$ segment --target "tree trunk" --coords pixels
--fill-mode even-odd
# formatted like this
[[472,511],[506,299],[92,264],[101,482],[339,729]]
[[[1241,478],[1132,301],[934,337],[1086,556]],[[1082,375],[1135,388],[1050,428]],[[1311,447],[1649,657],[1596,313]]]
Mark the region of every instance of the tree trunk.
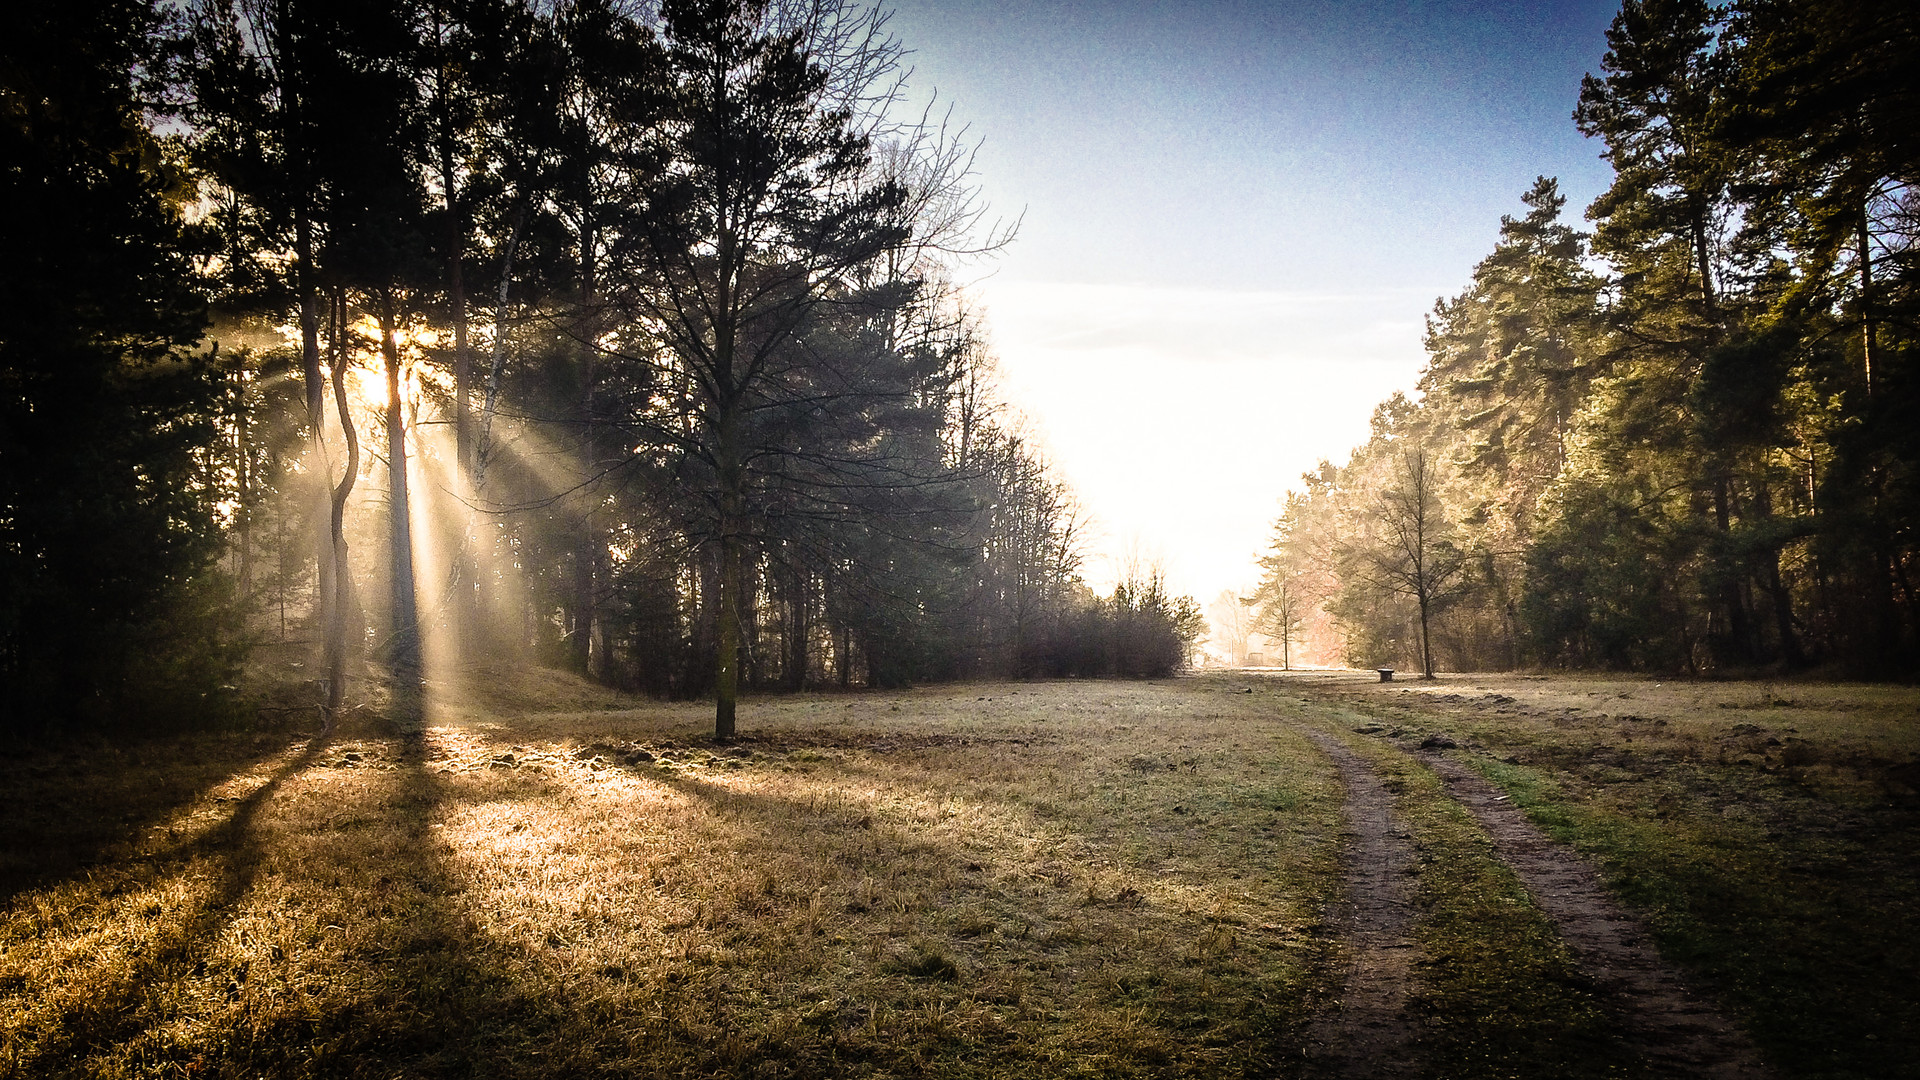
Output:
[[805,687],[809,664],[809,615],[811,584],[810,576],[803,571],[795,570],[792,575],[790,602],[790,621],[786,663],[787,685],[790,690],[799,691]]
[[1695,213],[1692,223],[1692,230],[1697,262],[1697,270],[1700,276],[1704,313],[1710,321],[1716,316],[1716,300],[1711,275],[1711,265],[1706,223],[1706,212],[1703,208]]
[[[1783,579],[1780,568],[1781,550],[1776,547],[1763,554],[1760,569],[1763,573],[1763,585],[1771,598],[1781,659],[1791,668],[1805,667],[1806,659],[1794,627],[1791,594]],[[1770,487],[1763,482],[1757,485],[1754,502],[1757,513],[1764,519],[1772,519],[1773,511]]]
[[240,598],[251,608],[253,596],[252,519],[252,482],[250,430],[245,369],[236,365],[233,378],[235,433],[235,469],[237,502],[235,522],[239,541],[237,575]]
[[465,222],[456,197],[452,139],[443,135],[441,150],[441,169],[447,224],[446,276],[454,335],[454,422],[458,473],[463,478],[470,480],[473,466],[473,441],[471,427],[471,368],[469,350],[469,329],[464,284],[463,250],[465,235]]
[[344,508],[357,479],[359,445],[346,394],[344,374],[347,362],[343,341],[346,323],[345,295],[337,292],[331,303],[332,386],[347,451],[347,459],[340,483],[332,489],[329,505],[327,544],[333,592],[329,599],[325,652],[328,687],[326,730],[330,733],[344,701],[350,616],[353,609],[347,545],[344,536]]
[[[1724,576],[1719,599],[1727,612],[1733,659],[1744,662],[1752,659],[1752,638],[1750,622],[1741,588],[1739,567],[1722,565],[1720,569]],[[1722,475],[1715,480],[1713,491],[1715,520],[1720,537],[1724,540],[1731,536],[1730,480]]]
[[1423,595],[1419,600],[1423,670],[1423,678],[1431,680],[1435,677],[1430,641],[1429,624],[1429,605],[1427,597]]
[[1857,233],[1857,259],[1859,263],[1861,298],[1863,363],[1867,397],[1872,397],[1877,347],[1877,336],[1872,307],[1872,271],[1869,224],[1866,207],[1862,207]]
[[741,641],[741,544],[734,530],[736,509],[733,493],[723,493],[719,551],[720,565],[716,599],[717,643],[715,689],[716,697],[715,739],[723,742],[733,740],[736,730],[736,713],[739,684],[739,652]]
[[[454,402],[453,407],[456,450],[455,476],[470,490],[474,476],[474,453],[471,414],[471,369],[468,316],[464,285],[463,247],[466,234],[465,223],[456,191],[452,138],[443,130],[441,142],[441,169],[447,224],[446,280],[454,335]],[[478,606],[474,584],[477,577],[473,547],[474,519],[470,509],[455,554],[453,571],[457,598],[451,606],[451,643],[458,654],[466,653],[468,633],[478,625]]]
[[740,597],[754,601],[740,604],[742,645],[740,685],[749,690],[764,686],[766,682],[764,649],[760,634],[760,625],[757,615],[757,602],[763,586],[763,579],[758,568],[759,560],[743,546],[741,556]]
[[393,294],[390,288],[381,291],[379,319],[387,388],[386,419],[390,485],[389,499],[391,636],[390,657],[394,680],[395,712],[404,720],[418,719],[421,666],[420,640],[411,548],[410,509],[400,362]]
[[581,401],[582,441],[582,504],[575,537],[576,554],[572,587],[573,636],[570,642],[573,664],[584,675],[595,676],[595,665],[604,663],[604,642],[598,651],[593,647],[597,621],[595,592],[599,555],[593,512],[594,478],[597,467],[597,431],[594,412],[595,346],[597,323],[592,310],[596,302],[594,232],[589,226],[582,234],[580,308],[575,326],[582,376]]
[[[310,465],[320,481],[312,493],[317,503],[317,520],[326,520],[332,511],[327,491],[331,484],[324,439],[325,413],[325,379],[321,372],[319,337],[318,289],[313,268],[313,232],[310,220],[302,207],[295,213],[295,286],[298,292],[299,317]],[[334,593],[332,550],[328,538],[315,532],[315,616],[319,627],[330,627],[329,605]]]
[[487,462],[490,451],[491,426],[497,409],[501,372],[504,365],[509,296],[512,270],[519,242],[525,225],[526,207],[522,202],[516,208],[514,226],[506,246],[496,300],[492,353],[485,394],[474,468],[473,488],[477,495],[484,487]]

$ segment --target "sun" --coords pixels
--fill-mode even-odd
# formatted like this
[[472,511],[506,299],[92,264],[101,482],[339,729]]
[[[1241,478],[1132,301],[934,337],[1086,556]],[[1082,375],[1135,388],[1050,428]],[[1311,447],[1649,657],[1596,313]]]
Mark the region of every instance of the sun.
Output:
[[[423,318],[417,316],[395,331],[395,340],[401,364],[401,398],[410,410],[418,409],[423,399],[423,388],[427,384],[444,389],[452,377],[431,361],[431,351],[440,348],[442,333],[427,325]],[[369,316],[362,316],[352,328],[356,340],[371,343],[371,347],[353,350],[345,375],[351,397],[371,411],[383,411],[389,404],[385,366],[379,350],[380,330],[378,323]]]

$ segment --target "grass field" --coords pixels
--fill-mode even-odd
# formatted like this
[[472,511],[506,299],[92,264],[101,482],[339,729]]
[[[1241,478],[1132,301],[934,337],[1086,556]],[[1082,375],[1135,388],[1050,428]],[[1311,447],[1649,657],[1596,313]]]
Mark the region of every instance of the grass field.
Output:
[[1340,708],[1375,741],[1445,736],[1460,745],[1449,752],[1503,787],[1540,825],[1599,864],[1618,894],[1648,919],[1665,956],[1701,977],[1745,1024],[1777,1070],[1792,1077],[1920,1077],[1920,691],[1890,686],[1513,676],[1447,676],[1433,683],[1383,684],[1353,673],[1308,673],[1275,684],[1306,705]]
[[1391,737],[1438,732],[1548,827],[1592,855],[1655,926],[1667,955],[1713,981],[1785,1076],[1912,1076],[1915,1057],[1915,693],[1895,689],[1506,679],[1372,687],[1349,675],[1208,677],[1155,683],[980,684],[883,694],[809,695],[749,701],[737,746],[712,746],[705,707],[633,702],[545,674],[477,679],[409,737],[364,719],[324,746],[271,731],[15,750],[0,765],[0,1076],[1272,1076],[1301,1071],[1311,1020],[1338,1008],[1340,942],[1326,914],[1342,893],[1342,784],[1309,730],[1341,737],[1386,777],[1420,854],[1417,995],[1422,1060],[1431,1076],[1635,1075],[1641,1067],[1545,920],[1466,814]]

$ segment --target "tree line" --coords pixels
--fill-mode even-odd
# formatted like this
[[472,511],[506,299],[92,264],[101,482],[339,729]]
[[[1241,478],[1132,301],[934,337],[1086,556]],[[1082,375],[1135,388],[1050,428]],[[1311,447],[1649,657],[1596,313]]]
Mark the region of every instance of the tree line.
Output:
[[1586,211],[1591,232],[1566,223],[1556,181],[1540,178],[1461,294],[1438,302],[1427,322],[1427,361],[1414,398],[1397,394],[1375,410],[1370,439],[1343,464],[1322,463],[1286,501],[1263,562],[1262,612],[1271,631],[1355,664],[1475,670],[1538,666],[1715,672],[1817,668],[1852,675],[1911,678],[1920,659],[1920,605],[1915,596],[1920,517],[1920,391],[1914,361],[1920,340],[1920,149],[1920,16],[1911,5],[1879,0],[1628,0],[1612,23],[1601,71],[1584,79],[1573,121],[1604,146],[1614,181]]
[[0,229],[0,699],[9,730],[135,717],[203,719],[240,706],[237,673],[263,645],[307,671],[311,702],[328,722],[373,681],[401,716],[417,716],[432,670],[490,658],[541,660],[635,692],[716,699],[716,735],[730,738],[741,691],[1005,675],[1163,674],[1182,665],[1199,617],[1149,572],[1096,597],[1079,577],[1081,512],[993,390],[991,356],[952,274],[1008,240],[976,200],[969,145],[931,113],[906,114],[901,47],[881,10],[839,0],[667,0],[655,12],[607,0],[194,0],[80,0],[13,11],[0,53],[0,184],[9,209]]

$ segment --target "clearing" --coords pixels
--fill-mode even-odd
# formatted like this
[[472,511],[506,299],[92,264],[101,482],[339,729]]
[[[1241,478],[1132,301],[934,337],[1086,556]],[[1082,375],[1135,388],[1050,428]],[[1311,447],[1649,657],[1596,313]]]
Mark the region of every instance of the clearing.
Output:
[[[710,744],[708,707],[623,700],[545,673],[482,681],[412,738],[352,727],[325,746],[271,731],[12,750],[0,765],[0,1076],[570,1076],[593,1072],[670,1076],[1685,1076],[1709,1059],[1725,1076],[1910,1076],[1917,1056],[1917,693],[1901,688],[1496,677],[1378,686],[1357,673],[1251,674],[1140,683],[973,684],[891,693],[801,695],[748,702],[738,745]],[[1525,850],[1576,877],[1544,884]]]

